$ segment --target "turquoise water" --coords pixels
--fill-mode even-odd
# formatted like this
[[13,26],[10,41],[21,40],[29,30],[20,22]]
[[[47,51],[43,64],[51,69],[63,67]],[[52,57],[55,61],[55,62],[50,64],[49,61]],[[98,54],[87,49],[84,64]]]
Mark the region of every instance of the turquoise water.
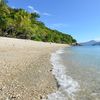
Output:
[[53,71],[52,71],[54,76],[57,81],[58,85],[59,86],[57,91],[54,93],[48,95],[48,99],[45,100],[100,100],[100,46],[79,46],[81,47],[75,46],[77,47],[73,47],[65,48],[61,49],[52,54],[51,58],[51,62],[53,66]]
[[66,67],[66,73],[69,77],[70,76],[79,83],[80,87],[80,92],[79,90],[77,94],[76,92],[76,100],[100,100],[100,46],[75,46],[77,47],[73,47],[65,48],[64,50],[64,54],[63,52],[60,56],[62,60],[62,64]]
[[68,59],[74,63],[76,63],[76,61],[79,65],[80,66],[81,64],[81,67],[85,67],[90,68],[88,67],[93,68],[95,68],[99,70],[100,70],[100,46],[84,46],[78,47],[79,46],[76,47],[66,48],[64,53],[63,54],[66,58],[67,59]]

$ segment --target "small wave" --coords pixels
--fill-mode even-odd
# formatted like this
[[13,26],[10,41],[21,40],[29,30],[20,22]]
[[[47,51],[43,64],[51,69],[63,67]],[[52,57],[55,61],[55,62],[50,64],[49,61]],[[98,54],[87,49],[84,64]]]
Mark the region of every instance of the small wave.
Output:
[[59,50],[55,52],[57,53],[53,53],[51,56],[51,62],[53,66],[53,74],[57,80],[58,84],[59,84],[59,88],[57,92],[56,90],[56,93],[53,93],[48,95],[48,99],[46,100],[75,100],[75,95],[73,94],[79,90],[79,86],[78,82],[74,80],[69,76],[68,75],[67,77],[66,70],[65,66],[60,63],[60,58],[61,60],[60,55],[61,54],[65,51],[62,49]]

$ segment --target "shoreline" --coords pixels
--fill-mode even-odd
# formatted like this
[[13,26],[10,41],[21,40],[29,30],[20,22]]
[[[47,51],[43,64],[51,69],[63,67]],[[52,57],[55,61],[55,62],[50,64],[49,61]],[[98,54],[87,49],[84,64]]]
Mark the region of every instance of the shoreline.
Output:
[[0,74],[0,99],[8,99],[6,100],[14,99],[14,98],[18,100],[34,100],[40,100],[44,98],[49,94],[50,94],[57,91],[57,84],[54,75],[52,75],[52,66],[50,62],[50,58],[51,54],[60,48],[69,46],[66,44],[47,43],[42,42],[38,42],[29,40],[25,40],[10,38],[0,37],[0,59],[0,66],[1,64],[0,71],[1,69]]
[[77,81],[73,79],[71,78],[73,77],[68,76],[66,72],[66,66],[64,66],[61,62],[60,54],[64,53],[63,49],[65,48],[61,48],[59,49],[54,53],[52,53],[51,58],[51,62],[53,66],[53,73],[52,74],[54,75],[57,82],[58,90],[55,92],[48,95],[48,99],[42,99],[45,100],[70,100],[68,99],[72,100],[75,100],[75,94],[74,93],[78,92],[78,91],[80,87]]

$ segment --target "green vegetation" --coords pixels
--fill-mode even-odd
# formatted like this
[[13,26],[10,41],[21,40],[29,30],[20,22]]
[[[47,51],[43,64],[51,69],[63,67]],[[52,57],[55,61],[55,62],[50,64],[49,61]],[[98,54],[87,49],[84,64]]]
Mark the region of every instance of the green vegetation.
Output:
[[49,28],[45,26],[43,22],[38,21],[39,16],[40,18],[39,14],[35,13],[30,13],[26,11],[23,9],[13,9],[7,6],[7,1],[5,0],[0,0],[0,36],[10,37],[26,39],[30,39],[38,41],[50,42],[63,43],[67,43],[69,44],[76,43],[76,41],[71,35],[65,34],[56,30],[49,29]]

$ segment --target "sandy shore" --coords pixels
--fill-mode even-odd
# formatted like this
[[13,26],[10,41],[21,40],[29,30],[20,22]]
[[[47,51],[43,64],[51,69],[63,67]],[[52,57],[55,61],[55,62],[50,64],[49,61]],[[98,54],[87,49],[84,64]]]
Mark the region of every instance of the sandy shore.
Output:
[[38,42],[29,40],[25,40],[8,38],[0,37],[0,100],[39,100],[45,97],[46,97],[46,95],[56,91],[57,89],[57,85],[54,77],[52,74],[52,66],[50,62],[50,57],[52,52],[53,52],[61,47],[63,47],[68,46],[68,45],[49,43]]

